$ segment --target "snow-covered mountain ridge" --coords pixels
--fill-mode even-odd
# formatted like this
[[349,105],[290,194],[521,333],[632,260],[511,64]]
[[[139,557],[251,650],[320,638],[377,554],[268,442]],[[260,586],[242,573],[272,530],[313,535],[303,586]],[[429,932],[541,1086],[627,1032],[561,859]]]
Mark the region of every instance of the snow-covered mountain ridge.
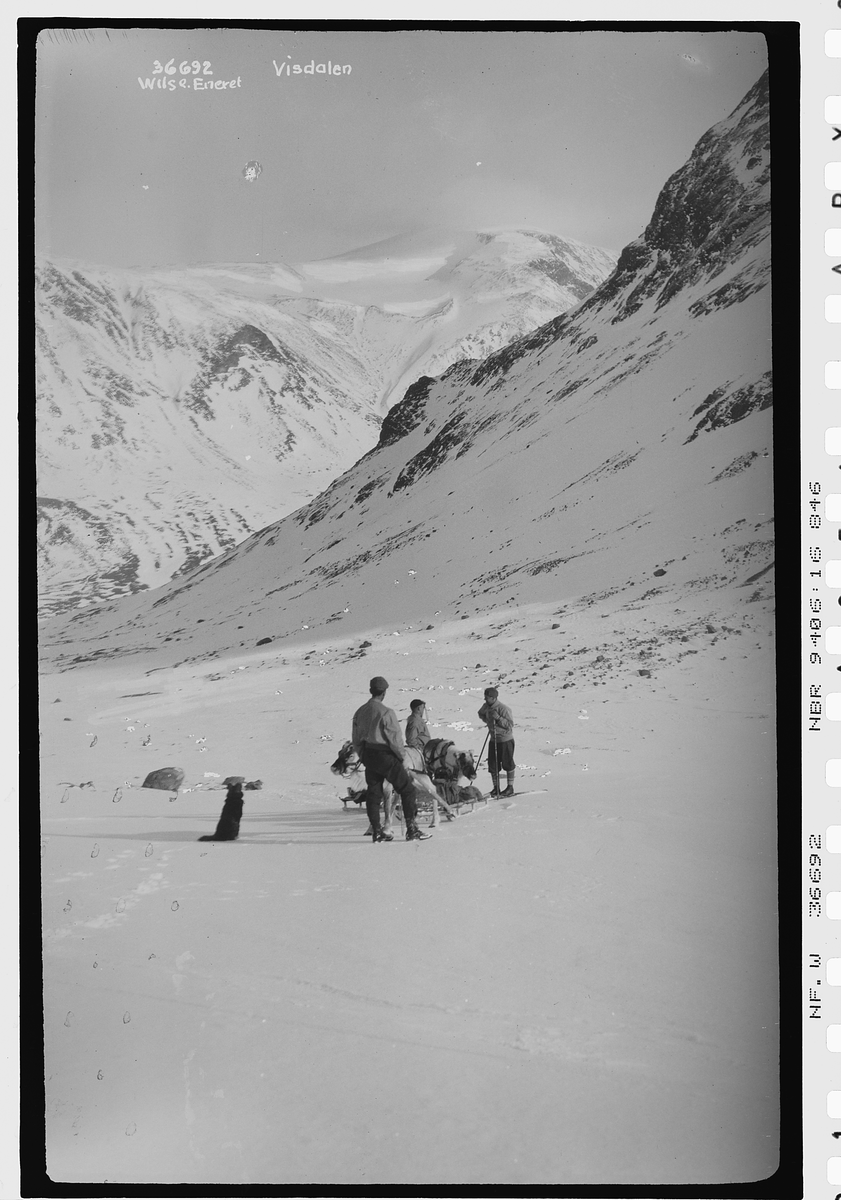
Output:
[[[160,592],[78,615],[51,635],[62,662],[126,653],[169,639],[162,662],[239,651],[267,638],[291,643],[348,637],[366,628],[401,629],[461,618],[486,623],[509,606],[555,606],[559,615],[598,603],[631,607],[667,601],[736,606],[748,617],[768,607],[772,578],[769,196],[767,77],[761,78],[731,115],[703,136],[687,164],[667,181],[645,233],[623,251],[614,274],[578,307],[480,361],[458,361],[437,378],[420,378],[383,422],[379,444],[310,504]],[[548,664],[561,675],[561,653]]]
[[154,586],[218,553],[314,496],[374,443],[381,417],[421,371],[438,373],[458,358],[486,354],[576,303],[610,272],[614,261],[607,253],[550,235],[525,231],[451,235],[435,231],[382,243],[321,263],[240,265],[130,271],[44,261],[37,270],[37,349],[40,577],[42,602],[47,610]]

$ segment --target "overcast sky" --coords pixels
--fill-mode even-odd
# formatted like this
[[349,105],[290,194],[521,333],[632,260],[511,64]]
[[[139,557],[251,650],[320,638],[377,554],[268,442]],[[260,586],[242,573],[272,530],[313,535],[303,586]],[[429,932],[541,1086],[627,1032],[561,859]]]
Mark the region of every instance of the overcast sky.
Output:
[[[335,254],[424,226],[476,228],[529,226],[620,251],[649,221],[658,192],[709,127],[729,114],[767,65],[763,36],[745,33],[489,32],[273,32],[230,29],[195,31],[161,30],[45,32],[38,51],[36,162],[37,248],[39,254],[120,266],[235,261],[303,261]],[[276,74],[283,63],[350,66],[350,74]],[[257,182],[247,183],[241,171],[253,159],[263,166]],[[235,87],[196,90],[193,81],[235,81]],[[176,90],[141,87],[139,80],[173,80]]]

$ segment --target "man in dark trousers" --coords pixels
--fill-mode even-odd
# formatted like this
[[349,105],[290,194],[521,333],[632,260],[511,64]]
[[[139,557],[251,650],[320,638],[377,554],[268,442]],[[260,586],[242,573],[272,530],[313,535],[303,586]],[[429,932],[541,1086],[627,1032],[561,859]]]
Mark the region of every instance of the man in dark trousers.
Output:
[[[494,688],[487,688],[484,693],[485,701],[478,714],[488,727],[489,735],[488,767],[493,781],[492,797],[509,796],[514,795],[515,764],[514,757],[513,717],[510,708],[498,701],[498,691]],[[504,769],[507,775],[507,789],[500,793],[500,772]]]
[[419,699],[413,699],[410,706],[411,712],[406,725],[406,746],[422,750],[430,739],[431,735],[425,718],[426,708],[425,702]]
[[431,836],[417,826],[414,786],[403,764],[402,758],[404,747],[402,732],[395,712],[384,705],[384,698],[389,684],[382,676],[370,680],[371,699],[355,712],[352,725],[352,743],[364,766],[367,792],[366,806],[372,829],[372,843],[393,840],[393,835],[382,831],[380,821],[380,804],[383,792],[383,780],[388,780],[401,797],[406,827],[406,840],[425,840]]

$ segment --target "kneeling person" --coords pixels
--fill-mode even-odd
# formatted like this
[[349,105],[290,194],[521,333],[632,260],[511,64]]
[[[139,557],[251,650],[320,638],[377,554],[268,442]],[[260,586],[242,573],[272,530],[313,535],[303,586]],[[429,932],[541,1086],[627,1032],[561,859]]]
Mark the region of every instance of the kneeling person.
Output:
[[404,742],[396,714],[383,703],[389,683],[382,677],[375,677],[370,682],[371,699],[355,712],[352,725],[352,743],[364,766],[367,791],[366,806],[373,833],[372,842],[393,840],[393,835],[382,832],[380,821],[380,804],[383,795],[382,780],[388,780],[401,797],[406,825],[406,840],[425,840],[431,836],[417,826],[414,786],[403,764]]

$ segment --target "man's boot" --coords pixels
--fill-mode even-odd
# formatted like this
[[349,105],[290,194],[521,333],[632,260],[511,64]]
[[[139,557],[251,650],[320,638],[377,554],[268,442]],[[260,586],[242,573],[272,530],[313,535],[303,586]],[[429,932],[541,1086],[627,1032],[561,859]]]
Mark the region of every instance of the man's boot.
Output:
[[500,796],[499,783],[499,775],[492,775],[493,788],[490,794],[492,798],[497,798]]
[[509,797],[514,795],[514,782],[515,776],[513,772],[507,772],[507,787],[501,794],[502,797]]
[[374,797],[366,796],[366,809],[369,821],[371,832],[372,844],[376,844],[380,839],[381,830],[380,819],[380,802],[379,797]]

